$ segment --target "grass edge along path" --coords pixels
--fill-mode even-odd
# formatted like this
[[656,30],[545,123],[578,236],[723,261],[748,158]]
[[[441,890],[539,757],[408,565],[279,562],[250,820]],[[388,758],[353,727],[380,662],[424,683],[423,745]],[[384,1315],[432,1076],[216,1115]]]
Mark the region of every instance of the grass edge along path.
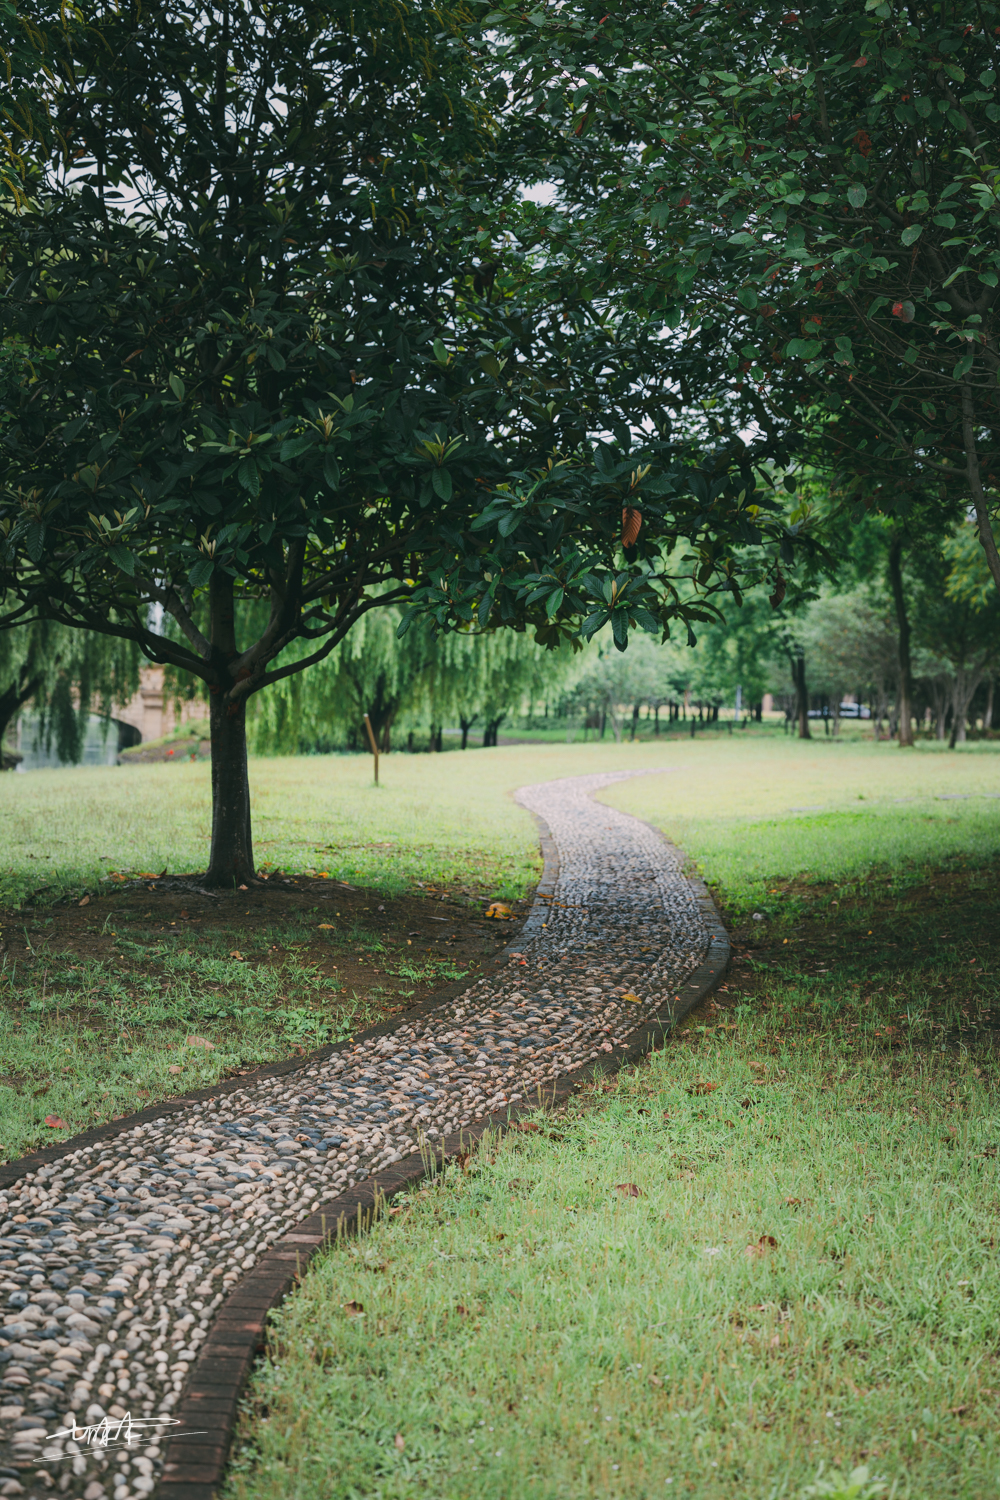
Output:
[[[404,1500],[427,1490],[445,1500],[689,1494],[710,1499],[872,1493],[904,1500],[986,1500],[1000,1489],[995,1346],[1000,1294],[995,1268],[995,1124],[989,1083],[952,1057],[846,1060],[831,1040],[798,1057],[797,1077],[773,1061],[765,1026],[693,1046],[672,1046],[604,1084],[599,1097],[557,1122],[538,1116],[397,1205],[364,1240],[344,1241],[315,1261],[296,1295],[274,1318],[268,1360],[256,1373],[240,1427],[225,1500],[366,1496]],[[851,1491],[822,1476],[867,1467],[872,1487]]]

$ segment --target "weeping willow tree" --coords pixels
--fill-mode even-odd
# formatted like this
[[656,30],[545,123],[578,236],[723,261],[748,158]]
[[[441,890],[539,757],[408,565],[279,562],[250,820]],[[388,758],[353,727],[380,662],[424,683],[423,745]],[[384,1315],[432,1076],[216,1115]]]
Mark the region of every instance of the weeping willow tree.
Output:
[[495,744],[500,723],[527,697],[550,691],[562,677],[572,654],[570,650],[545,651],[525,634],[514,631],[481,634],[437,633],[429,623],[418,623],[398,637],[400,610],[389,607],[364,616],[328,658],[309,673],[280,680],[270,694],[254,699],[248,721],[248,743],[257,753],[294,753],[364,745],[363,720],[367,713],[381,750],[390,751],[398,726],[428,728],[431,748],[441,749],[442,728],[450,722],[461,728],[463,750],[474,726],[482,727],[484,745]]
[[573,657],[569,648],[546,652],[524,633],[510,632],[481,634],[452,633],[438,638],[432,665],[421,684],[431,721],[433,735],[447,719],[458,723],[462,734],[461,747],[466,749],[471,729],[481,726],[484,746],[496,745],[500,723],[526,699],[551,693],[564,676]]
[[[90,712],[109,714],[114,704],[129,700],[138,689],[141,654],[135,643],[89,632],[75,631],[43,619],[13,630],[0,630],[0,746],[22,710],[29,706],[37,716],[37,735],[48,750],[54,743],[61,761],[74,764],[80,761]],[[13,755],[2,758],[6,769],[16,763]]]
[[360,744],[364,716],[367,712],[381,750],[392,749],[392,731],[401,712],[417,701],[422,680],[432,667],[437,646],[429,629],[417,627],[398,639],[399,609],[389,606],[363,616],[337,647],[308,673],[279,679],[269,694],[252,699],[248,721],[248,745],[256,753],[299,753]]

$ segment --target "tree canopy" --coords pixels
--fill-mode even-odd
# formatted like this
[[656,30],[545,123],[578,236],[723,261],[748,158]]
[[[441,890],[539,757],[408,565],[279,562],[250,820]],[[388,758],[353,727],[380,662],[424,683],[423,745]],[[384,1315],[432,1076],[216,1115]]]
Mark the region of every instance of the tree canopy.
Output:
[[525,19],[510,6],[507,23],[566,101],[564,139],[576,143],[577,168],[562,175],[565,254],[589,259],[594,283],[690,344],[711,342],[719,361],[716,406],[754,421],[771,450],[823,462],[857,517],[867,508],[903,515],[916,498],[940,499],[939,536],[951,527],[956,502],[972,507],[993,580],[1000,586],[1000,562],[994,534],[1000,479],[996,303],[1000,272],[1000,173],[996,145],[1000,106],[997,6],[848,0],[800,12],[783,5],[678,4],[618,11],[580,0],[539,6]]
[[[533,625],[547,643],[610,622],[621,650],[630,630],[710,617],[712,590],[739,590],[739,548],[788,539],[780,504],[757,490],[752,458],[725,432],[711,452],[662,417],[677,389],[677,356],[643,320],[597,304],[566,262],[545,254],[546,218],[523,200],[522,186],[546,172],[558,134],[545,101],[524,112],[533,64],[513,75],[484,6],[256,4],[64,7],[42,0],[27,9],[12,67],[33,107],[11,113],[8,151],[20,174],[0,204],[0,339],[22,362],[0,431],[0,576],[7,628],[42,617],[134,641],[148,658],[201,677],[212,698],[214,833],[209,880],[244,880],[252,873],[243,716],[249,695],[323,659],[366,612],[405,599],[443,626]],[[708,363],[688,358],[686,379],[707,379]],[[169,629],[153,629],[151,605],[164,610]]]

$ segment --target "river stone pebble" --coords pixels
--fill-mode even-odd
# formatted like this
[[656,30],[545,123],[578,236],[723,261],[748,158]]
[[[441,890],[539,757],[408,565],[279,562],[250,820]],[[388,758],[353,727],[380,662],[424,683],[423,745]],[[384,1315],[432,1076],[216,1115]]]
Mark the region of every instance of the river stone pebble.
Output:
[[265,1249],[324,1201],[420,1147],[509,1104],[532,1101],[553,1079],[607,1056],[652,1014],[668,1009],[684,980],[703,958],[710,938],[677,852],[640,821],[594,802],[592,792],[631,773],[569,778],[521,789],[517,800],[546,819],[559,852],[560,872],[552,898],[539,897],[516,950],[457,997],[375,1039],[362,1041],[288,1076],[254,1080],[241,1090],[122,1132],[27,1174],[0,1195],[0,1475],[14,1475],[28,1500],[54,1493],[75,1500],[128,1500],[153,1493],[164,1450],[157,1441],[123,1459],[50,1438],[58,1429],[123,1417],[171,1416],[220,1304]]

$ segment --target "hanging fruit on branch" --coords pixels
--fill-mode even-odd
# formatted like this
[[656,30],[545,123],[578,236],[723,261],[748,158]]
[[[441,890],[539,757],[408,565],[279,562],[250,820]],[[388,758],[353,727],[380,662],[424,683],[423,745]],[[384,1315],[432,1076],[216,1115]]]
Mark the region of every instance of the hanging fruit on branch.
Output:
[[622,546],[628,548],[634,545],[638,537],[642,522],[642,516],[640,511],[633,507],[628,506],[623,508],[622,515]]

